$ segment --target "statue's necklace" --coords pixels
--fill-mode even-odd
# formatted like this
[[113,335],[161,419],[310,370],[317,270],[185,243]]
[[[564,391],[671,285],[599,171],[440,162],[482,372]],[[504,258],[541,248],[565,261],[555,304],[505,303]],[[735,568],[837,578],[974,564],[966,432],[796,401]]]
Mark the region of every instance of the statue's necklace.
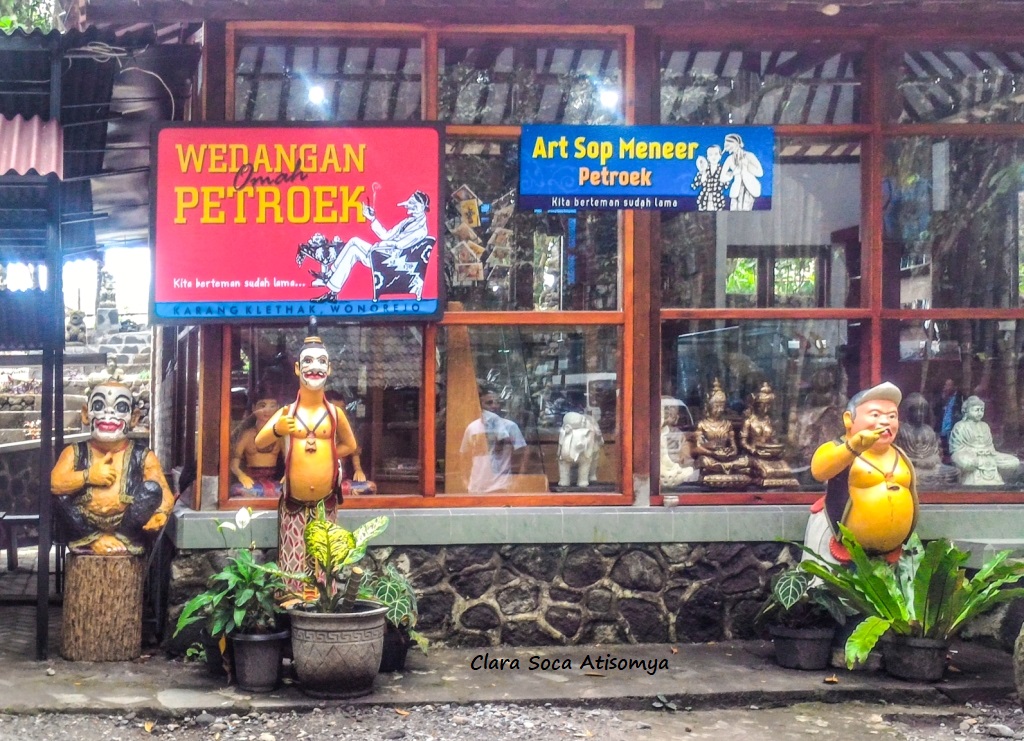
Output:
[[877,466],[871,461],[859,454],[855,457],[857,457],[872,468],[882,474],[886,483],[886,489],[893,491],[898,491],[901,487],[893,481],[894,476],[899,463],[900,457],[898,452],[894,450],[895,457],[892,469],[887,473]]
[[325,404],[324,411],[311,428],[307,426],[300,415],[296,414],[297,420],[307,432],[305,442],[305,453],[314,453],[317,448],[315,433],[328,414],[328,410]]

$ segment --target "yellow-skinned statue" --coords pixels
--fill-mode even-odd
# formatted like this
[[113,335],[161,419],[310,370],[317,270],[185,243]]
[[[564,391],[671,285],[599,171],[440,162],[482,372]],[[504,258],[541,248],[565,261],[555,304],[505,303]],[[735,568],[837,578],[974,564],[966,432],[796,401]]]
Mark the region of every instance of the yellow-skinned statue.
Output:
[[[255,445],[265,447],[279,438],[283,443],[285,455],[284,491],[279,504],[279,564],[285,572],[302,573],[306,568],[303,534],[306,524],[316,516],[317,503],[323,502],[328,519],[335,521],[337,508],[342,500],[342,459],[357,453],[357,443],[344,410],[326,399],[325,388],[331,366],[328,353],[320,338],[311,334],[305,340],[293,369],[300,383],[296,401],[276,412],[256,436]],[[301,583],[288,584],[294,590],[301,589]],[[311,330],[315,332],[315,323],[311,321]]]
[[826,495],[813,506],[805,535],[805,545],[824,557],[840,562],[848,562],[851,558],[839,541],[838,524],[846,526],[869,555],[883,556],[895,562],[915,527],[919,509],[914,467],[909,457],[893,443],[899,428],[898,406],[903,395],[894,384],[886,382],[853,395],[843,416],[846,435],[818,447],[811,460],[811,472],[815,479],[826,483]]
[[144,550],[146,534],[156,533],[163,527],[175,501],[155,454],[141,442],[128,439],[127,432],[137,419],[130,388],[119,381],[107,380],[92,389],[82,416],[91,433],[90,440],[65,447],[51,473],[51,489],[56,498],[56,511],[70,541],[69,548],[73,553],[104,555],[141,554]]

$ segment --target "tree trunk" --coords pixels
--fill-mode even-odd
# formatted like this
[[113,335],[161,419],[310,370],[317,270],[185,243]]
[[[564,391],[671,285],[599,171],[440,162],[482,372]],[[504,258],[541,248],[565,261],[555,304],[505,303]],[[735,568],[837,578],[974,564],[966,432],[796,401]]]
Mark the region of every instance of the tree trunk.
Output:
[[61,642],[61,654],[65,659],[75,661],[120,661],[136,659],[141,655],[144,558],[140,556],[104,556],[71,554],[67,566]]

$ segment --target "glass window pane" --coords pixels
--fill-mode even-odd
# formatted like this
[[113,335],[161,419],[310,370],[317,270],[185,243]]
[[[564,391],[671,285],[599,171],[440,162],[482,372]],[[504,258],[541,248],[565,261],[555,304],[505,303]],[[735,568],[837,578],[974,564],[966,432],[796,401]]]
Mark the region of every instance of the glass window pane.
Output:
[[[419,401],[422,378],[422,329],[414,326],[344,326],[320,327],[319,333],[330,355],[332,371],[327,383],[327,398],[344,409],[360,447],[358,464],[382,494],[411,494],[420,493]],[[280,488],[276,483],[283,473],[283,457],[280,450],[262,451],[255,448],[254,440],[258,420],[267,419],[275,409],[295,402],[298,386],[294,365],[306,333],[305,327],[241,327],[231,327],[231,446],[229,471],[222,474],[229,479],[229,496],[236,498],[279,496]],[[346,477],[353,476],[355,459],[345,462]],[[260,485],[251,487],[240,481],[239,472]]]
[[[920,489],[969,492],[989,489],[1021,491],[1024,480],[1019,460],[1024,448],[1022,405],[1024,401],[1024,367],[1020,361],[1024,337],[1024,320],[926,320],[885,323],[883,347],[900,349],[883,357],[883,374],[901,387],[904,398],[900,408],[900,428],[897,441],[914,461]],[[979,403],[984,408],[968,414]]]
[[862,53],[856,46],[829,41],[821,41],[803,48],[767,47],[763,44],[715,49],[668,46],[661,52],[661,123],[738,125],[811,124],[846,124],[860,121]]
[[694,212],[662,212],[662,298],[665,307],[850,307],[859,305],[860,245],[859,241],[861,172],[859,142],[786,137],[777,139],[773,204],[771,211],[702,213]]
[[[662,390],[661,481],[663,490],[674,492],[734,491],[768,489],[795,491],[823,489],[809,474],[810,459],[817,447],[843,433],[842,415],[849,396],[858,390],[858,352],[864,334],[859,323],[816,319],[775,321],[669,321],[662,324]],[[773,396],[765,409],[754,410],[753,396],[761,393],[766,382]],[[725,397],[721,414],[711,410],[708,403],[717,383]],[[735,453],[712,455],[716,443],[727,443],[731,436]]]
[[616,41],[533,39],[483,39],[471,42],[443,41],[439,53],[439,115],[441,120],[457,124],[524,124],[529,123],[614,124],[623,122],[622,81],[619,47]]
[[421,116],[422,51],[419,39],[380,39],[362,38],[338,41],[333,37],[311,46],[308,41],[291,43],[286,39],[267,39],[251,38],[245,40],[239,49],[235,72],[235,120],[282,121],[398,121],[419,120]]
[[615,310],[618,305],[618,216],[613,212],[579,212],[575,215],[522,213],[515,210],[518,179],[518,143],[505,141],[451,140],[447,143],[446,176],[451,196],[447,204],[445,270],[448,299],[474,310]]
[[[485,327],[447,327],[439,335],[438,451],[439,473],[443,475],[445,494],[583,492],[618,491],[621,447],[618,366],[621,339],[618,327],[537,326]],[[560,444],[564,455],[578,463],[560,465]]]
[[1022,186],[1021,169],[1024,164],[1024,142],[1010,139],[914,137],[890,141],[886,148],[886,176],[883,182],[883,220],[885,245],[884,294],[885,306],[909,308],[1019,308],[1023,289],[1021,224]]
[[891,103],[888,118],[900,123],[995,123],[1024,121],[1024,101],[1019,94],[1024,82],[1024,53],[1016,49],[984,48],[967,48],[959,45],[955,48],[918,48],[901,51],[888,67],[896,71],[895,96],[887,96]]

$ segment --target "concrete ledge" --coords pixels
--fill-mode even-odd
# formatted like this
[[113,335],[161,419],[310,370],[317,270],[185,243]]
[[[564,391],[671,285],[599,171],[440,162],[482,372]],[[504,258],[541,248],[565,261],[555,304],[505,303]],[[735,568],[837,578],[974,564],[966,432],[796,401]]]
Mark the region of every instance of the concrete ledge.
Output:
[[[373,544],[384,546],[511,544],[765,542],[780,540],[802,541],[808,510],[804,505],[706,506],[664,508],[602,507],[399,509],[342,511],[338,521],[350,530],[374,516],[385,513],[391,520],[388,530]],[[1024,556],[1024,542],[1021,538],[1024,505],[923,505],[918,530],[923,539],[950,537],[979,557],[1013,546],[997,544],[1014,542]],[[180,549],[195,550],[245,546],[254,541],[257,547],[275,547],[277,540],[277,511],[255,511],[249,532],[218,531],[218,522],[232,522],[233,512],[176,510],[175,545]]]

